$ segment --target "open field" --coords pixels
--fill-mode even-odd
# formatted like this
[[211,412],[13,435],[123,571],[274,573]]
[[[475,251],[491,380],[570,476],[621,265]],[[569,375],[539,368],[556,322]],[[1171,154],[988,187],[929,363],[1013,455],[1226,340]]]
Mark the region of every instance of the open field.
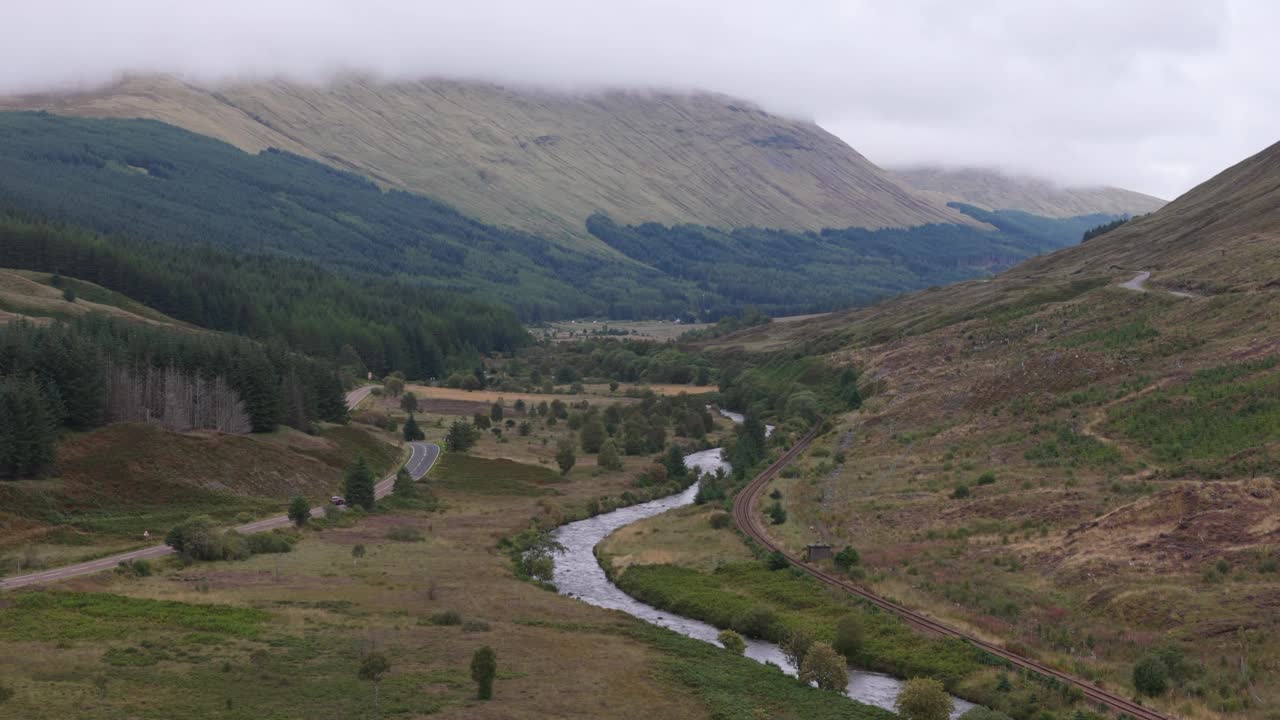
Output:
[[[503,491],[481,459],[446,458],[425,484],[442,501],[443,512],[401,511],[373,515],[322,530],[309,530],[291,553],[184,567],[167,559],[150,578],[108,574],[66,582],[56,588],[9,593],[0,625],[0,682],[15,692],[3,708],[21,717],[167,718],[177,716],[248,718],[306,716],[373,718],[371,686],[355,678],[360,654],[375,649],[388,657],[393,667],[379,689],[382,714],[457,718],[630,717],[638,706],[654,718],[744,717],[880,719],[884,714],[796,684],[775,671],[716,648],[648,627],[619,614],[594,608],[514,579],[494,540],[523,528],[531,517],[579,506],[589,497],[625,488],[626,474],[572,474],[567,481],[536,466],[499,474],[508,481],[545,482],[560,492],[548,498]],[[476,702],[466,668],[472,652],[483,644],[495,648],[499,669],[493,701]],[[393,529],[409,527],[424,538],[416,542],[392,541]],[[438,619],[445,611],[457,611],[460,624]],[[490,483],[482,496],[470,484],[478,480]],[[368,549],[364,558],[351,557],[356,544]]]
[[692,330],[704,329],[713,326],[707,323],[679,323],[669,320],[622,321],[615,320],[584,320],[558,321],[530,327],[530,332],[539,339],[548,339],[559,342],[589,337],[597,334],[608,337],[614,335],[610,331],[620,333],[615,336],[633,339],[642,339],[664,342],[676,340],[681,335]]

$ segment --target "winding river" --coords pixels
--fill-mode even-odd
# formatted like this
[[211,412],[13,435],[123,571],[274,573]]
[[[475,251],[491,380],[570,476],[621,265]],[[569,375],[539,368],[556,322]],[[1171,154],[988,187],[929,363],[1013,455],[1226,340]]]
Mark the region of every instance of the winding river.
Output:
[[[632,523],[693,503],[699,486],[695,484],[682,492],[645,503],[623,508],[563,526],[556,531],[555,537],[566,549],[556,560],[554,581],[560,593],[599,607],[623,611],[647,622],[708,643],[717,644],[718,629],[709,624],[660,610],[632,598],[609,581],[594,554],[594,547],[613,532]],[[891,710],[903,681],[884,674],[850,670],[846,694],[857,701]],[[762,663],[771,662],[793,676],[796,670],[786,659],[777,644],[747,638],[746,656]],[[720,457],[720,449],[715,448],[688,455],[683,459],[687,468],[700,467],[704,473],[731,466]],[[956,697],[954,719],[974,705]],[[721,410],[721,414],[735,422],[742,422],[741,414]]]

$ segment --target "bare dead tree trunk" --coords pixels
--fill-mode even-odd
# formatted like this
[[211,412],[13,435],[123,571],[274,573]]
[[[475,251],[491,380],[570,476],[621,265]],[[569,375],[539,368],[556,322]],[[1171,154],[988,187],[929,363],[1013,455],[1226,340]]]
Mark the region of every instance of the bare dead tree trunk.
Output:
[[251,430],[250,418],[241,399],[221,376],[210,379],[185,374],[176,367],[133,369],[109,361],[105,369],[108,399],[106,415],[108,422],[142,422],[158,425],[172,431],[185,431],[195,429],[210,429],[228,433],[244,434]]

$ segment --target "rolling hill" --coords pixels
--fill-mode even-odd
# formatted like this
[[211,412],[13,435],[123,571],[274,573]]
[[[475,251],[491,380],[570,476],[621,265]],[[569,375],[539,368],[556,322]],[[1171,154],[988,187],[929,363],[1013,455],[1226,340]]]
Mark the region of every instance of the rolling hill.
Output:
[[254,153],[272,146],[369,177],[382,185],[430,195],[484,222],[533,232],[574,245],[601,249],[582,228],[587,217],[599,211],[622,223],[702,224],[726,229],[753,226],[807,231],[831,227],[898,227],[937,223],[972,224],[967,216],[912,191],[837,138],[811,123],[772,115],[746,102],[716,95],[614,92],[579,95],[442,80],[387,85],[352,77],[324,87],[270,81],[203,89],[168,77],[143,76],[98,91],[69,95],[27,96],[0,100],[0,110],[41,110],[82,116],[155,119],[220,139]]
[[833,420],[833,430],[798,478],[778,485],[790,521],[775,532],[794,549],[819,539],[860,550],[867,586],[953,624],[1114,687],[1132,687],[1134,663],[1153,656],[1177,670],[1170,689],[1146,701],[1174,717],[1263,719],[1280,701],[1275,673],[1248,676],[1250,669],[1280,658],[1272,601],[1280,595],[1280,526],[1280,323],[1280,266],[1280,144],[1221,172],[1156,212],[1079,245],[1030,260],[991,278],[911,294],[871,307],[798,322],[767,324],[710,341],[709,348],[732,355],[752,351],[823,359],[856,368],[865,402],[861,411]]
[[1115,215],[1141,215],[1155,211],[1164,205],[1165,201],[1145,194],[1113,187],[1063,187],[1039,178],[1007,174],[998,170],[978,168],[947,168],[918,166],[891,169],[892,174],[902,182],[919,192],[928,194],[943,202],[961,202],[992,210],[1013,209],[1048,217],[1068,217],[1096,213]]

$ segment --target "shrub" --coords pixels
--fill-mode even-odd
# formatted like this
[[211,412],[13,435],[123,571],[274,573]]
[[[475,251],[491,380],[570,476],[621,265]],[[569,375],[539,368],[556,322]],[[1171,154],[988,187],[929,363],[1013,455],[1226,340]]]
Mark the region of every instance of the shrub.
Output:
[[779,489],[775,488],[769,493],[769,497],[774,500],[781,500],[782,494]]
[[804,658],[799,670],[798,677],[803,682],[816,684],[820,689],[839,692],[843,692],[848,684],[848,675],[845,660],[829,645],[819,642],[812,644]]
[[430,618],[430,624],[438,626],[454,626],[461,625],[463,621],[462,615],[456,610],[451,609],[433,614]]
[[1160,696],[1168,689],[1169,671],[1164,661],[1155,655],[1147,655],[1140,659],[1133,668],[1133,683],[1139,693],[1152,697]]
[[776,640],[779,634],[779,621],[775,612],[767,606],[761,605],[755,605],[733,619],[732,629],[745,636],[771,640]]
[[566,439],[562,439],[557,446],[556,460],[562,475],[567,475],[574,466],[576,462],[575,446],[571,440]]
[[956,486],[951,494],[952,499],[961,499],[970,498],[971,492],[967,485],[962,484]]
[[462,630],[466,632],[486,632],[490,630],[490,626],[487,622],[473,619],[465,621],[462,625]]
[[483,700],[489,700],[492,696],[493,681],[496,675],[496,656],[493,650],[487,646],[476,650],[473,656],[470,667],[472,679],[477,683],[477,698]]
[[833,560],[836,566],[844,570],[852,568],[860,563],[860,555],[856,549],[851,546],[846,546],[834,556]]
[[785,555],[779,551],[776,550],[769,554],[766,560],[766,564],[769,569],[774,571],[786,569],[790,564]]
[[709,517],[709,524],[714,529],[725,529],[731,526],[732,522],[730,514],[726,512],[713,512]]
[[896,711],[903,720],[947,720],[954,707],[954,702],[940,681],[930,678],[913,678],[904,684],[895,702]]
[[139,559],[135,560],[119,561],[116,571],[121,574],[130,575],[136,577],[147,577],[153,574],[152,566],[149,561],[145,559]]
[[421,532],[415,527],[404,525],[399,525],[389,529],[386,534],[387,539],[402,542],[418,542],[424,540]]
[[767,512],[770,518],[771,523],[775,525],[780,525],[785,523],[787,519],[787,513],[780,503],[775,501],[770,507]]
[[832,644],[834,649],[851,661],[859,654],[863,646],[863,638],[864,634],[861,620],[857,615],[850,613],[841,617],[837,622],[834,640]]
[[237,531],[233,530],[228,530],[222,536],[222,559],[229,560],[247,560],[253,553],[248,538]]
[[995,475],[993,471],[986,471],[976,479],[976,485],[990,485],[995,483],[996,479]]
[[299,496],[292,499],[288,507],[288,517],[293,524],[298,527],[303,527],[310,519],[310,505],[304,497]]
[[244,539],[251,554],[263,554],[286,553],[291,552],[293,545],[289,537],[275,532],[263,532],[249,535]]
[[809,651],[816,641],[812,631],[802,627],[791,631],[782,641],[779,645],[782,652],[792,666],[799,670]]
[[720,632],[717,637],[719,643],[727,650],[738,655],[742,655],[745,653],[746,645],[744,640],[740,634],[731,629],[725,629]]

